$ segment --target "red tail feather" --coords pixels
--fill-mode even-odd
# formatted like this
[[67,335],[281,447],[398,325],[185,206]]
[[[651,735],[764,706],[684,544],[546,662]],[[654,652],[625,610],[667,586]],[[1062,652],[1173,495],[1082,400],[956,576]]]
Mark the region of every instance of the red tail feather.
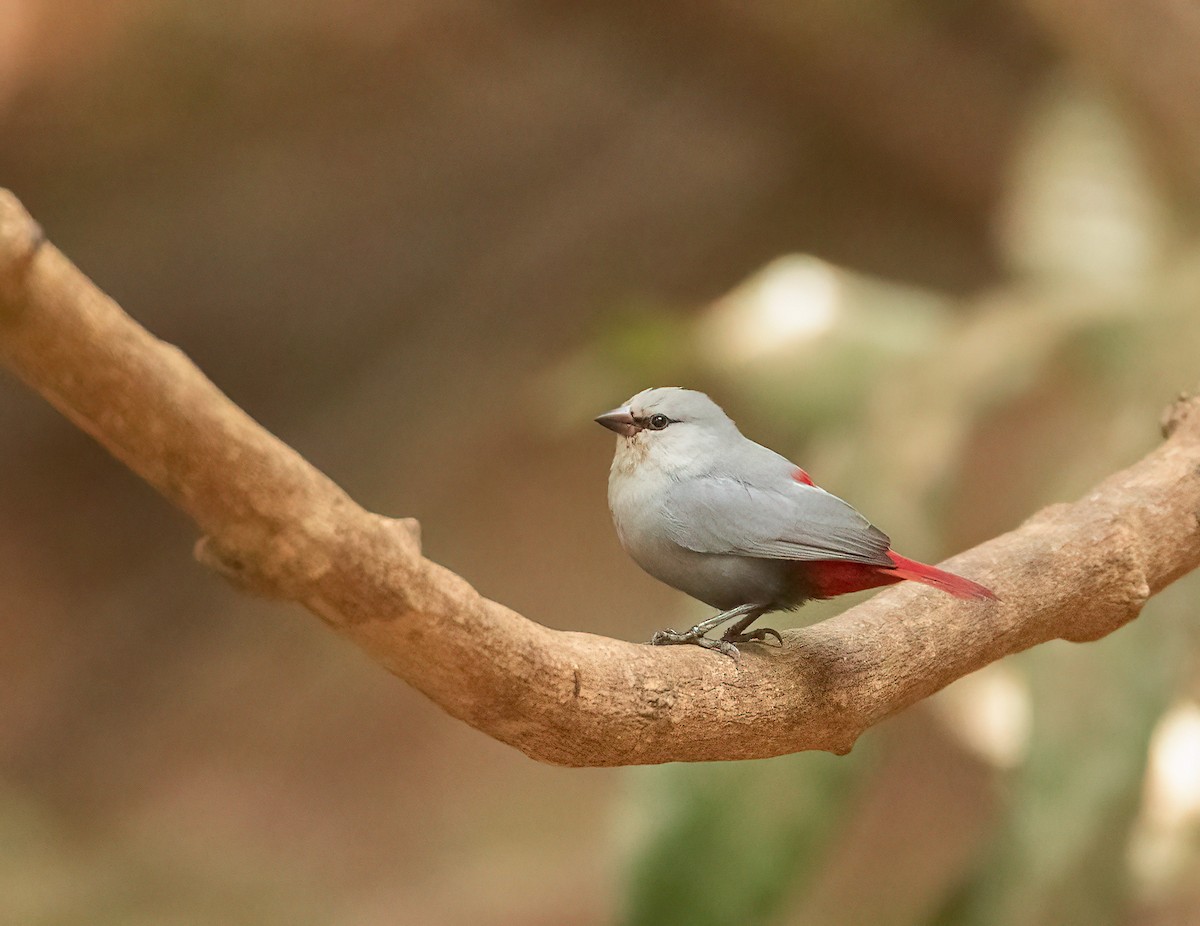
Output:
[[897,567],[893,574],[898,575],[902,578],[920,582],[945,591],[961,599],[997,600],[997,596],[989,589],[975,582],[932,566],[914,561],[901,556],[890,550],[888,554]]
[[911,560],[889,550],[888,555],[895,564],[895,569],[858,563],[831,561],[806,562],[798,565],[817,597],[826,598],[908,580],[924,583],[962,599],[996,600],[997,596],[987,588],[975,582],[926,564]]

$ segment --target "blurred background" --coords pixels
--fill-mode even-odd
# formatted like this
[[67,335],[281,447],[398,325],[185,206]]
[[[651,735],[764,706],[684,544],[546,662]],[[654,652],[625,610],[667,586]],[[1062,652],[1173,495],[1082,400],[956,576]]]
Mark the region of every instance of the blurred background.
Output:
[[[638,640],[706,612],[637,571],[617,546],[604,501],[612,438],[589,420],[646,385],[686,384],[712,392],[751,436],[783,451],[885,528],[904,553],[933,561],[1014,526],[1043,504],[1072,498],[1156,445],[1160,409],[1200,379],[1200,9],[1180,0],[840,0],[599,4],[254,0],[247,2],[0,0],[0,174],[68,255],[155,333],[182,346],[225,391],[374,510],[422,519],[428,554],[535,621]],[[1191,576],[1152,601],[1139,621],[1095,645],[1051,644],[986,669],[867,734],[849,757],[808,754],[752,763],[586,771],[544,767],[450,719],[300,610],[244,598],[191,562],[192,526],[7,375],[0,389],[0,917],[3,924],[924,924],[1200,924],[1200,583]],[[779,626],[820,619],[854,602],[843,599],[784,617]]]

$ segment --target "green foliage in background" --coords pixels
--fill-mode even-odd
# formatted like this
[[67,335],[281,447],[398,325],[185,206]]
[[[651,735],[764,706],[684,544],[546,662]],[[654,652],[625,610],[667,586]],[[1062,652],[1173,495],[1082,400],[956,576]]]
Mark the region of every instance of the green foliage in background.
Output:
[[870,749],[861,749],[842,759],[827,754],[793,756],[753,763],[721,763],[642,770],[644,787],[638,798],[638,817],[652,821],[653,831],[630,864],[630,908],[626,922],[640,926],[681,922],[702,926],[765,921],[801,877],[817,869],[822,851],[845,822],[856,784],[870,765]]

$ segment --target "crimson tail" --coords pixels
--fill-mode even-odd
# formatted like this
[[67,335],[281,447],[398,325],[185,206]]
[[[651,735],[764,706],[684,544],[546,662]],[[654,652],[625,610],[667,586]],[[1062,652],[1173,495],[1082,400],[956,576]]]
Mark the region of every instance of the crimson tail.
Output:
[[998,600],[996,595],[989,589],[973,581],[926,564],[906,558],[890,550],[888,555],[897,567],[892,574],[902,578],[923,583],[947,592],[961,599]]

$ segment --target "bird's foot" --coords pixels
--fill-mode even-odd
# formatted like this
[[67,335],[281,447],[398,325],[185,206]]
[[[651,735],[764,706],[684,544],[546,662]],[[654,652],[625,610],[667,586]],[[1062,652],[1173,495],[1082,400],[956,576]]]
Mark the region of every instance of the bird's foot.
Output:
[[765,642],[772,637],[777,641],[779,646],[783,645],[782,637],[778,631],[772,628],[760,628],[744,633],[734,633],[732,627],[722,638],[722,642],[733,644],[753,642]]
[[713,640],[703,636],[707,629],[700,625],[696,625],[686,632],[681,633],[670,629],[657,631],[650,641],[651,645],[694,645],[713,650],[736,659],[739,653],[734,643],[724,640]]
[[[656,632],[650,642],[654,645],[673,645],[690,644],[713,650],[736,659],[739,652],[735,643],[764,640],[767,634],[773,634],[782,643],[778,633],[774,629],[742,633],[748,625],[766,610],[763,606],[751,602],[720,613],[697,624],[684,633],[670,630]],[[737,621],[720,640],[709,639],[704,634],[731,620]]]

